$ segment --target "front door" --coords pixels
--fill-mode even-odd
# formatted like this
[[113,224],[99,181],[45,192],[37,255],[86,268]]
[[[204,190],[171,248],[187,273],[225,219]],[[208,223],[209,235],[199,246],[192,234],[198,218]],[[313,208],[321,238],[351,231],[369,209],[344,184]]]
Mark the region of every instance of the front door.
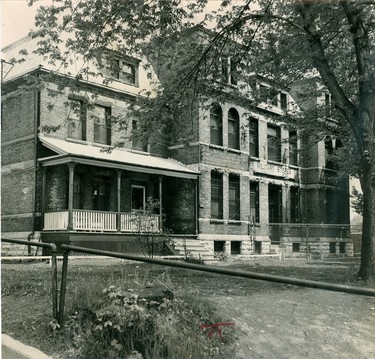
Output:
[[145,186],[136,185],[132,185],[132,199],[131,197],[132,205],[132,211],[135,212],[139,211],[142,212],[145,210],[145,201],[146,195]]
[[93,209],[99,211],[108,211],[109,209],[109,196],[110,190],[109,192],[110,183],[108,179],[104,177],[97,177],[93,179]]

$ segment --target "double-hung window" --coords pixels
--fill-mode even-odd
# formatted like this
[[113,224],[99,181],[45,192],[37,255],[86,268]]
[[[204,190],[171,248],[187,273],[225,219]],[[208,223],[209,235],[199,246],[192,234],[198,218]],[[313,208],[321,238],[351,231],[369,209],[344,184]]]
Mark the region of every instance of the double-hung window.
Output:
[[270,161],[281,162],[281,142],[280,127],[271,125],[267,125],[267,140],[268,156],[268,160]]
[[215,145],[222,146],[223,144],[223,140],[222,123],[223,119],[222,110],[220,106],[220,105],[215,103],[211,106],[210,111],[210,143]]
[[253,157],[259,157],[259,139],[258,120],[253,118],[252,117],[249,121],[249,146],[250,156]]
[[251,181],[250,182],[250,221],[253,222],[259,223],[259,182]]
[[239,176],[230,174],[229,177],[229,220],[240,220],[240,178]]
[[220,173],[212,171],[211,174],[211,218],[216,219],[223,219],[223,175]]
[[240,149],[239,142],[240,144],[239,137],[239,115],[236,109],[232,108],[231,108],[228,113],[228,147],[230,148],[239,150]]
[[67,121],[67,137],[69,138],[86,141],[86,109],[83,102],[79,100],[75,99],[69,99],[69,105],[68,109],[69,111]]
[[94,123],[94,142],[100,144],[111,145],[111,126],[110,109],[111,108],[97,105],[94,105],[93,110],[92,116]]
[[290,132],[289,130],[289,164],[292,165],[297,166],[298,164],[298,157],[297,138],[297,133],[295,130],[291,130]]

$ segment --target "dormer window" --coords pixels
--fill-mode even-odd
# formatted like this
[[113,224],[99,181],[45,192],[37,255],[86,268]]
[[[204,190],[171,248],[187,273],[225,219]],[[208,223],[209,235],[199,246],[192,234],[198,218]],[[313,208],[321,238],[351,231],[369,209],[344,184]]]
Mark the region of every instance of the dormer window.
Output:
[[137,60],[133,59],[108,58],[106,65],[106,75],[118,81],[133,85],[138,85],[138,71],[139,63]]
[[288,98],[287,94],[282,92],[278,92],[277,90],[272,87],[261,84],[259,84],[259,95],[260,101],[265,102],[274,106],[282,109],[283,110],[287,110],[288,108]]

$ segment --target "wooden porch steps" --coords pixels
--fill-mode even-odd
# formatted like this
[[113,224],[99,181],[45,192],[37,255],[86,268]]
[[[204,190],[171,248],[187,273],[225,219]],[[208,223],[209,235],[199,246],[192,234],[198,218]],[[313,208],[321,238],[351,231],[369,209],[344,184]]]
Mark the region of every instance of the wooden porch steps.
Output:
[[218,261],[218,259],[214,257],[214,254],[204,247],[202,243],[197,239],[189,239],[178,237],[172,237],[171,240],[173,244],[173,249],[175,253],[186,256],[190,256],[193,258],[201,258],[204,263],[213,263]]

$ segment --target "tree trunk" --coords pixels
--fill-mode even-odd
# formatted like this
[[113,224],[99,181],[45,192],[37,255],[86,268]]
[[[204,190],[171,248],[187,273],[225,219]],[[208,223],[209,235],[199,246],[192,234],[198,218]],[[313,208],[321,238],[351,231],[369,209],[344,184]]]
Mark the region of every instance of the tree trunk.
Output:
[[375,180],[374,176],[375,170],[375,159],[372,158],[366,169],[360,179],[363,193],[364,203],[363,213],[362,236],[361,259],[361,266],[358,274],[360,278],[367,279],[375,277]]

